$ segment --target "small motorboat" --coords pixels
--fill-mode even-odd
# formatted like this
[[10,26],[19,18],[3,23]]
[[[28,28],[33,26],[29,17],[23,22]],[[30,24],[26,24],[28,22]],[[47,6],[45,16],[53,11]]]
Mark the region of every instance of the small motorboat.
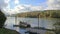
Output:
[[32,26],[26,22],[24,22],[20,21],[20,26],[22,27],[26,27],[27,28]]
[[19,27],[19,25],[13,25],[13,27]]

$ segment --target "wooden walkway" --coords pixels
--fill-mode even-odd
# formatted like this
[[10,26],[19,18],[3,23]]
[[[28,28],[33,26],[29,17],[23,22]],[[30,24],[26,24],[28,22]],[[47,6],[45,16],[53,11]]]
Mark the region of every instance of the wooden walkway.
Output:
[[31,28],[26,28],[27,31],[34,33],[41,34],[45,34],[46,32],[46,30],[35,29]]
[[[31,33],[42,34],[46,34],[47,30],[38,29],[32,28],[26,28],[27,31]],[[51,31],[51,33],[55,34],[54,33],[54,32]]]

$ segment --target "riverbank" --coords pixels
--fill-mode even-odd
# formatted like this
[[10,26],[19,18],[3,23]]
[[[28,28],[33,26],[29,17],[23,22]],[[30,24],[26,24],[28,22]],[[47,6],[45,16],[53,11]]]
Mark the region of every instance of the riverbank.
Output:
[[0,28],[0,34],[21,34],[17,32],[17,31],[4,28]]
[[[17,14],[18,17],[29,18],[39,18],[37,17],[42,18],[60,18],[60,10],[45,10],[43,11],[34,11],[21,13]],[[12,16],[13,16],[13,15],[12,14]]]

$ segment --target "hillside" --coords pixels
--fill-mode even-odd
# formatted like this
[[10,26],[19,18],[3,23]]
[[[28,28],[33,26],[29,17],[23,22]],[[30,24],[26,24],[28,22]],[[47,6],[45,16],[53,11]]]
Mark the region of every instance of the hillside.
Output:
[[19,18],[20,17],[24,17],[27,18],[25,17],[32,18],[37,18],[39,16],[41,18],[49,17],[50,18],[60,18],[60,10],[45,10],[43,11],[34,11],[22,13],[17,14]]

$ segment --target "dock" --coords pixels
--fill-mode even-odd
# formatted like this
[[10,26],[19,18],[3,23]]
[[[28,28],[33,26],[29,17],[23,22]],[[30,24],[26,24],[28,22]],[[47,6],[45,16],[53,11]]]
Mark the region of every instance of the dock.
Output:
[[[27,32],[24,33],[35,34],[46,34],[48,31],[46,30],[39,29],[31,28],[26,28]],[[53,31],[49,31],[50,33],[54,34],[54,32]]]

